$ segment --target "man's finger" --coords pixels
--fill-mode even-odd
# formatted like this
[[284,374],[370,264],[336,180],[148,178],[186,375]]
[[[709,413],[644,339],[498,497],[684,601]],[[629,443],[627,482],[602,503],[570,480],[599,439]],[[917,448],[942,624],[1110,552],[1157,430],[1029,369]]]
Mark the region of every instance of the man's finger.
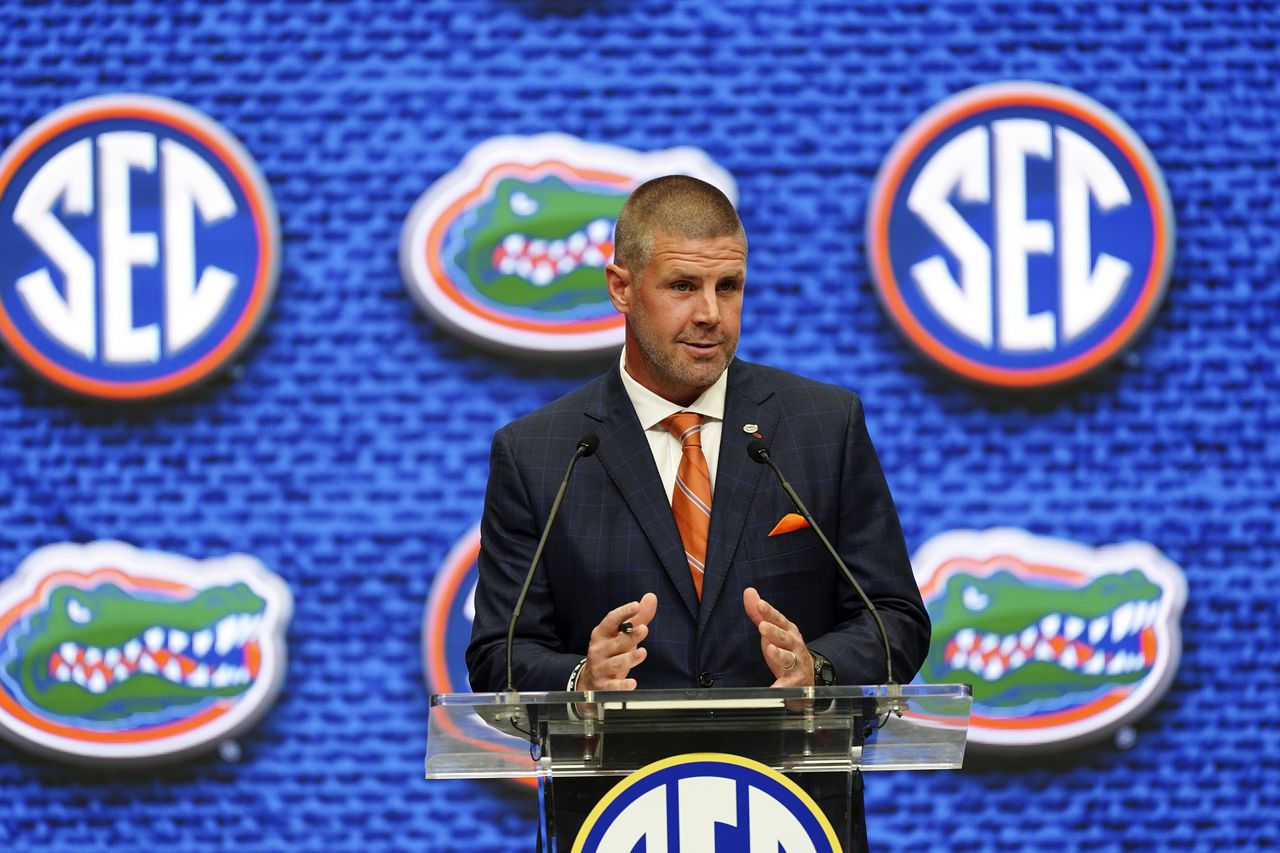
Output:
[[744,608],[748,616],[755,625],[759,626],[763,619],[760,610],[760,605],[762,600],[757,590],[753,587],[749,587],[744,590],[743,597]]

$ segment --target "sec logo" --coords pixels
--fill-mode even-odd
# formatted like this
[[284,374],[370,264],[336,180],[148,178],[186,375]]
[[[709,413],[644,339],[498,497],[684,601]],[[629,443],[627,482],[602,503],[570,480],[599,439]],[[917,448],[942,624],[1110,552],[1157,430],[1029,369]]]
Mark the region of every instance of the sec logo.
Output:
[[410,294],[439,325],[483,346],[520,354],[585,353],[616,350],[623,341],[623,320],[610,303],[603,270],[613,255],[613,226],[628,193],[642,182],[661,175],[679,173],[697,177],[716,185],[733,201],[737,190],[732,177],[702,152],[688,147],[646,153],[553,133],[531,137],[507,136],[491,139],[474,148],[457,168],[440,178],[416,203],[403,228],[400,252],[402,273]]
[[999,387],[1043,386],[1074,379],[1106,363],[1134,341],[1152,319],[1162,300],[1173,259],[1174,222],[1168,193],[1158,166],[1140,139],[1119,117],[1079,93],[1046,84],[1019,82],[982,86],[960,93],[930,110],[904,133],[885,160],[873,189],[867,224],[867,243],[873,279],[883,306],[909,342],[934,362],[968,380]]
[[146,399],[177,392],[208,378],[241,352],[265,316],[274,291],[279,259],[279,230],[271,194],[248,153],[226,131],[196,111],[168,99],[135,95],[111,95],[75,102],[47,116],[20,135],[0,159],[0,338],[20,361],[42,377],[70,391],[104,399]]
[[729,754],[695,753],[665,759],[647,766],[626,777],[601,800],[587,818],[572,849],[574,853],[630,853],[638,848],[647,851],[761,851],[795,853],[825,853],[842,849],[832,826],[811,797],[785,776],[758,762]]

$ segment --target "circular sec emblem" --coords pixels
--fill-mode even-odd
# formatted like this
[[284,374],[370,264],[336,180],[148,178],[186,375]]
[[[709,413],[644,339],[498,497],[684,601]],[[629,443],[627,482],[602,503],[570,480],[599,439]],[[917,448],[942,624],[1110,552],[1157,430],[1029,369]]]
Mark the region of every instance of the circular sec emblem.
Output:
[[719,753],[693,753],[661,760],[635,771],[610,790],[588,816],[573,846],[573,853],[672,849],[709,851],[778,851],[833,853],[842,849],[834,829],[814,800],[791,780],[761,763],[737,756]]
[[911,344],[932,361],[968,380],[999,387],[1045,386],[1074,379],[1106,363],[1132,343],[1151,321],[1163,297],[1173,257],[1174,223],[1168,192],[1157,164],[1138,136],[1113,112],[1076,92],[1048,84],[1017,82],[982,86],[959,93],[928,111],[903,134],[884,162],[873,190],[867,224],[867,242],[873,279],[884,308]]
[[105,399],[147,399],[178,392],[204,380],[229,363],[249,341],[268,310],[278,273],[280,233],[269,189],[246,150],[221,127],[189,107],[167,99],[136,95],[110,95],[83,100],[59,109],[27,129],[0,157],[0,337],[16,358],[40,376],[70,391]]

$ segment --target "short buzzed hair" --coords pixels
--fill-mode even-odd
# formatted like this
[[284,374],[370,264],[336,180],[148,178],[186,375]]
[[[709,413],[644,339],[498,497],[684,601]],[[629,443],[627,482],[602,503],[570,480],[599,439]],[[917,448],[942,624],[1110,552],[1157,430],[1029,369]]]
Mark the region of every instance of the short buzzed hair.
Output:
[[646,181],[634,190],[623,205],[616,222],[614,239],[615,261],[621,267],[632,270],[642,269],[650,259],[654,242],[654,234],[660,232],[685,239],[704,240],[736,235],[746,245],[745,230],[731,202],[718,188],[699,179],[684,175],[670,175]]

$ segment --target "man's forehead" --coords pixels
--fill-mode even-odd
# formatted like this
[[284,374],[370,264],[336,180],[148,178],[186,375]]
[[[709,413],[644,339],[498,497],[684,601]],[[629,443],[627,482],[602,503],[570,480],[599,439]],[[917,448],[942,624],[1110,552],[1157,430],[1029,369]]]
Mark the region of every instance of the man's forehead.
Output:
[[659,232],[654,234],[654,241],[650,261],[651,265],[659,265],[665,269],[688,267],[690,271],[704,270],[711,265],[722,267],[735,266],[745,272],[747,250],[745,242],[738,234],[702,239],[685,237]]

